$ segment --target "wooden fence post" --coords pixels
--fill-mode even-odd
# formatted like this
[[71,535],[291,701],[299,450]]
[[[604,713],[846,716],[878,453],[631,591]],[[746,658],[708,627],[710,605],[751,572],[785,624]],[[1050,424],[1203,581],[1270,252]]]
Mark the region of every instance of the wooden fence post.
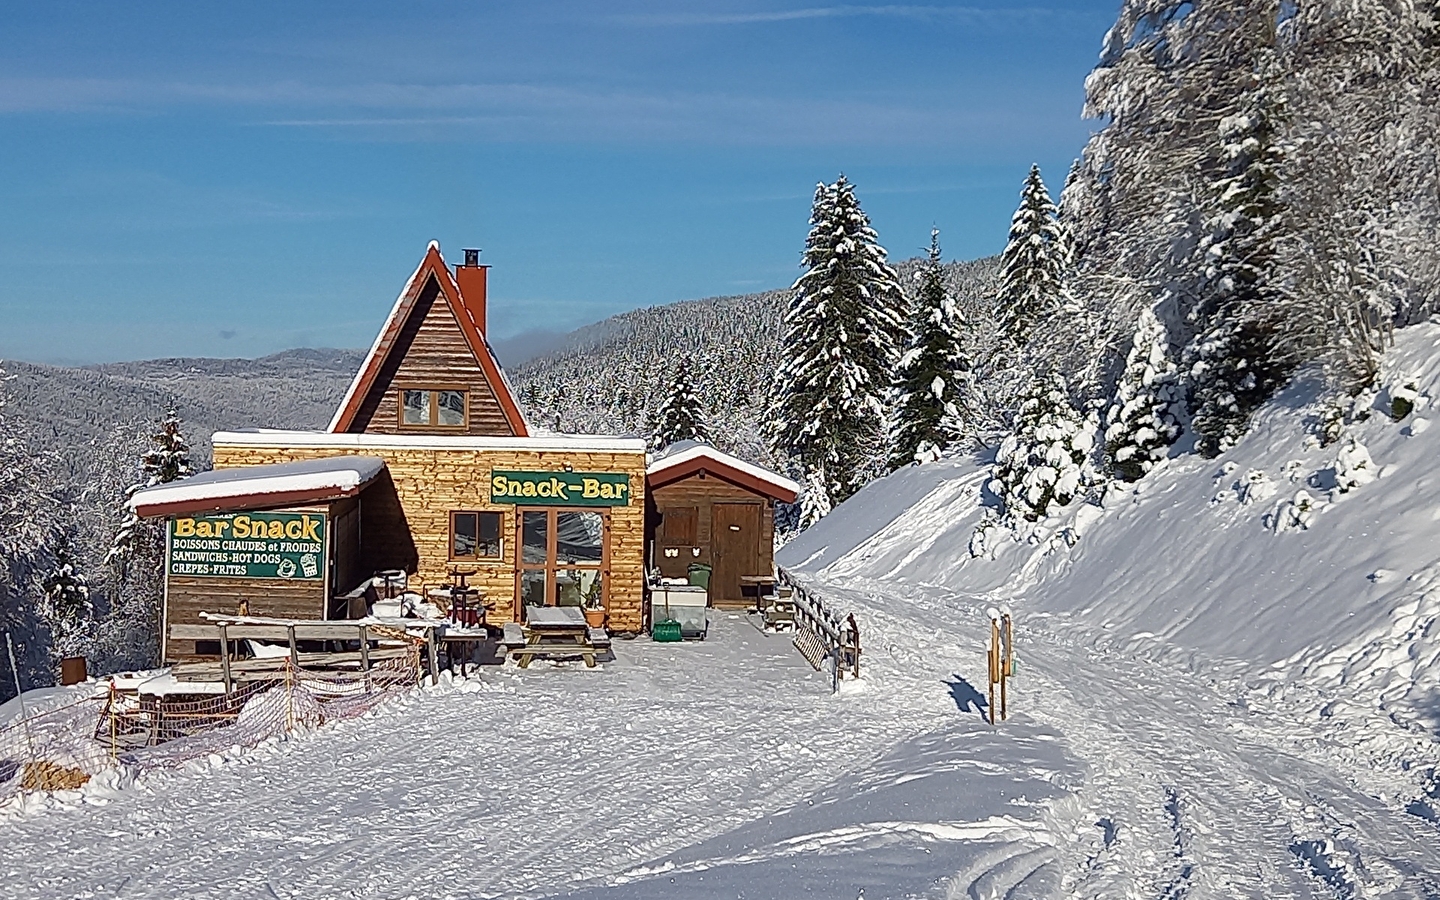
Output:
[[222,676],[225,693],[230,694],[233,689],[232,675],[230,662],[230,648],[227,633],[227,626],[223,622],[218,624],[222,654]]

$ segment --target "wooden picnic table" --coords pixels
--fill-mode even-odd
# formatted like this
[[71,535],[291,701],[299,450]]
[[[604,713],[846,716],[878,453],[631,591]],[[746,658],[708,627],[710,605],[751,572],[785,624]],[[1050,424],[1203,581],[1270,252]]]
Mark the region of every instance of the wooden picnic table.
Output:
[[578,655],[585,660],[587,667],[593,668],[596,664],[595,656],[599,649],[593,641],[582,611],[577,607],[531,607],[526,608],[525,645],[510,649],[511,656],[517,659],[518,668],[527,668],[533,658],[559,659]]

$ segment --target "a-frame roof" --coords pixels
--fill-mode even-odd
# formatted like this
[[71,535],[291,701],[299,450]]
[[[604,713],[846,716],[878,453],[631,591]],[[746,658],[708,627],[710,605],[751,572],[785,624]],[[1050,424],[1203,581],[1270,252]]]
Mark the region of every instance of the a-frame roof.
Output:
[[527,437],[529,430],[508,382],[485,337],[462,298],[461,292],[440,252],[438,242],[432,241],[419,265],[404,287],[331,422],[327,430],[335,434],[348,431],[391,353],[396,351],[396,342],[432,278],[454,317],[497,399],[514,436]]

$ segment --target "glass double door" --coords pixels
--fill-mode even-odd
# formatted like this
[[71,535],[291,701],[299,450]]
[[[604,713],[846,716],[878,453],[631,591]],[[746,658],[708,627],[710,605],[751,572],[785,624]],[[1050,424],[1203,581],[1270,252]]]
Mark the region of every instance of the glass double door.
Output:
[[606,597],[605,573],[608,567],[608,513],[593,510],[523,509],[518,510],[517,522],[519,557],[516,591],[517,618],[529,606],[579,606],[604,605]]

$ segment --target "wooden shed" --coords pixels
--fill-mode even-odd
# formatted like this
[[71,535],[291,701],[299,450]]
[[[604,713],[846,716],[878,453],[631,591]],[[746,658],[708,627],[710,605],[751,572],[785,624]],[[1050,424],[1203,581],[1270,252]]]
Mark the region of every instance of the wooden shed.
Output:
[[649,535],[649,559],[664,578],[686,578],[692,563],[711,566],[709,599],[711,606],[741,608],[754,604],[753,588],[748,598],[742,579],[747,576],[769,577],[773,572],[774,517],[775,503],[795,503],[800,486],[787,478],[701,443],[683,442],[668,448],[649,463],[646,471]]
[[243,607],[249,615],[301,619],[345,618],[349,610],[333,608],[333,599],[359,585],[370,573],[363,561],[362,536],[366,517],[374,524],[387,508],[385,460],[372,456],[345,455],[305,461],[207,472],[186,480],[140,490],[129,502],[138,515],[166,519],[165,600],[162,616],[163,659],[186,657],[206,648],[169,640],[170,626],[205,624],[199,613],[234,613]]

